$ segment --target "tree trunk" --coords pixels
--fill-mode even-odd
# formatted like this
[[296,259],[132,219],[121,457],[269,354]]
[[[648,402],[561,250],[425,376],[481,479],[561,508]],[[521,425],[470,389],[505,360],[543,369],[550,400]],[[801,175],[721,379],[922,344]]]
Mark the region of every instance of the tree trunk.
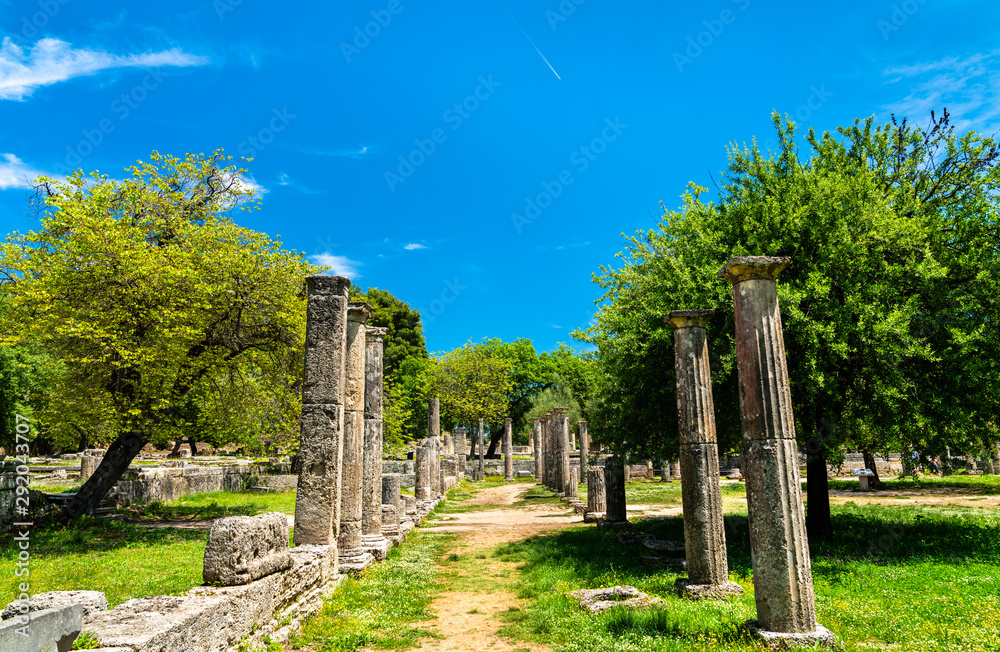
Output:
[[174,447],[168,457],[176,457],[179,453],[180,448],[184,442],[184,437],[178,437],[175,441]]
[[607,460],[605,470],[606,510],[605,520],[609,522],[622,522],[627,521],[626,507],[625,476],[624,461],[619,457],[615,456]]
[[869,477],[869,487],[875,489],[880,489],[884,487],[879,477],[875,461],[874,453],[871,447],[862,450],[864,462],[867,469],[871,470],[874,475]]
[[830,508],[829,489],[826,460],[821,442],[811,437],[807,443],[807,504],[806,523],[807,531],[810,541],[829,541],[832,537],[833,532]]
[[197,440],[195,436],[189,436],[188,441],[190,448],[192,457],[195,457],[197,454],[197,447],[196,449]]
[[501,442],[503,434],[501,429],[501,431],[495,434],[491,434],[490,439],[490,443],[485,455],[485,459],[494,459],[495,452],[496,448]]
[[67,521],[71,521],[86,513],[92,513],[128,468],[131,462],[139,453],[147,442],[146,438],[140,434],[132,432],[119,436],[110,446],[99,465],[90,478],[81,488],[63,511],[63,516]]

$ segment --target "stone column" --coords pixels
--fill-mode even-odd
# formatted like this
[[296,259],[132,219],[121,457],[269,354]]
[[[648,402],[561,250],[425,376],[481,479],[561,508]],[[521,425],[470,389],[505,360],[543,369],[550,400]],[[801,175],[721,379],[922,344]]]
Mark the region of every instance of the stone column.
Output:
[[331,571],[336,574],[338,567],[337,537],[339,533],[344,411],[343,402],[348,305],[349,280],[345,277],[319,275],[307,277],[307,319],[304,361],[303,404],[300,426],[299,473],[295,510],[294,545],[325,545],[331,547]]
[[672,482],[672,473],[671,466],[670,462],[666,461],[661,461],[661,482],[667,483]]
[[579,496],[578,492],[579,476],[579,472],[577,468],[574,467],[569,470],[569,479],[565,488],[565,500],[572,502],[578,500]]
[[589,455],[590,443],[588,429],[588,425],[586,421],[578,421],[580,440],[580,477],[585,480],[588,478],[589,462]]
[[428,438],[432,445],[431,461],[431,472],[432,490],[436,497],[444,497],[445,490],[440,461],[443,451],[443,443],[440,434],[440,402],[438,398],[429,399],[428,423]]
[[541,482],[543,477],[542,466],[542,459],[541,420],[539,417],[534,417],[532,425],[532,434],[534,459],[535,465],[534,474],[536,482]]
[[511,418],[506,418],[504,423],[503,440],[503,448],[505,475],[504,482],[513,482],[514,480],[512,441],[512,422]]
[[382,512],[383,406],[383,339],[389,329],[378,327],[366,327],[364,427],[365,433],[363,460],[362,520],[362,547],[374,555],[377,560],[384,560],[392,543],[383,535]]
[[458,457],[459,472],[463,478],[466,473],[468,452],[467,429],[463,427],[455,429],[454,439],[455,445],[455,453]]
[[594,466],[590,468],[587,475],[588,493],[588,500],[587,515],[594,519],[602,517],[606,511],[607,505],[606,500],[605,473],[603,468]]
[[433,398],[429,400],[428,425],[428,437],[440,437],[440,402],[438,398]]
[[607,459],[604,474],[606,501],[605,520],[610,523],[627,522],[624,460],[617,455]]
[[690,597],[723,597],[728,594],[740,595],[744,591],[739,585],[729,581],[723,508],[709,356],[705,326],[714,314],[714,310],[682,310],[669,313],[667,321],[674,329],[680,459],[682,478],[682,498],[688,578],[676,581],[681,593]]
[[348,310],[345,367],[343,462],[341,478],[341,524],[338,542],[340,567],[344,570],[361,570],[374,561],[373,556],[362,547],[362,501],[365,431],[364,420],[365,412],[366,334],[365,322],[372,312],[368,304],[361,302],[350,302]]
[[451,455],[455,454],[455,445],[453,435],[446,434],[442,436],[443,442],[443,454],[447,455]]
[[559,473],[561,485],[560,490],[564,496],[568,497],[571,493],[570,461],[571,441],[568,420],[568,408],[555,408],[556,431],[559,442],[560,449],[559,464],[560,469]]
[[381,496],[381,503],[384,505],[393,505],[396,509],[398,515],[401,516],[405,514],[405,502],[402,497],[401,492],[401,478],[399,473],[390,473],[382,475]]
[[671,475],[672,479],[677,480],[681,480],[681,469],[679,461],[675,461],[670,463],[671,469]]
[[427,443],[416,448],[414,470],[415,468],[415,486],[414,488],[415,498],[419,500],[430,500],[434,498],[431,480],[431,466],[430,457],[432,453],[432,447]]
[[547,448],[549,455],[547,472],[549,479],[549,488],[556,493],[562,492],[560,478],[559,453],[559,443],[556,436],[557,432],[554,412],[550,411],[546,417],[545,428],[548,439],[548,444]]
[[816,623],[814,593],[801,490],[798,453],[775,278],[790,262],[789,258],[735,257],[719,271],[719,276],[732,282],[736,333],[736,349],[745,457],[742,471],[746,479],[755,598],[758,618],[749,625],[763,637],[789,638],[785,634],[805,634],[812,640],[830,643],[833,635]]
[[484,419],[480,418],[478,421],[478,458],[477,481],[485,481],[485,442]]
[[1000,475],[1000,444],[996,444],[991,449],[991,461],[993,473],[995,475]]

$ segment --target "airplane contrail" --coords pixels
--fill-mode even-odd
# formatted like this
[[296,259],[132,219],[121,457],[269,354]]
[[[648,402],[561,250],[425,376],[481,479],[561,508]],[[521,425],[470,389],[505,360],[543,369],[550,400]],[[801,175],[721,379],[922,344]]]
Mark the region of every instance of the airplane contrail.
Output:
[[561,80],[560,76],[545,56],[531,38],[520,24],[508,10],[507,13],[511,19],[518,27],[522,33],[547,65],[559,80]]

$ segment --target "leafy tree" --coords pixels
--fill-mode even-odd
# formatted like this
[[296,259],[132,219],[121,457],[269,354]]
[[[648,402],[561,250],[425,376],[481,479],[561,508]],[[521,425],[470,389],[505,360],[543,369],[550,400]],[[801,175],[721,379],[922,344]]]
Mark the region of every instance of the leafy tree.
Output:
[[[65,366],[63,399],[78,401],[65,421],[50,421],[52,430],[87,429],[93,440],[110,443],[102,463],[65,511],[72,519],[95,507],[147,442],[164,442],[190,423],[192,405],[206,406],[210,384],[238,372],[275,366],[289,372],[287,351],[304,347],[304,277],[318,270],[265,235],[235,225],[231,212],[259,208],[241,174],[221,152],[177,158],[153,153],[150,160],[129,169],[131,177],[121,181],[76,171],[64,183],[42,178],[39,185],[41,229],[24,234],[14,233],[0,248],[0,270],[7,284],[11,303],[1,328],[8,344],[37,343]],[[291,392],[289,382],[275,384]]]
[[384,359],[385,375],[393,376],[399,373],[403,360],[413,357],[425,359],[429,357],[426,347],[420,313],[387,291],[376,288],[369,288],[365,293],[352,287],[350,296],[354,300],[367,301],[372,308],[372,317],[367,321],[370,325],[388,328],[384,343]]
[[477,344],[470,342],[460,348],[438,357],[435,361],[433,387],[440,400],[443,419],[448,426],[456,423],[476,428],[481,417],[488,423],[502,422],[509,412],[508,396],[514,383],[515,370],[512,361],[500,353],[493,340]]
[[[701,200],[705,189],[691,186],[679,211],[666,211],[657,228],[631,237],[620,269],[602,268],[596,279],[605,291],[596,326],[579,336],[599,346],[601,374],[600,436],[618,451],[643,451],[644,456],[677,447],[672,335],[661,320],[674,308],[715,308],[719,311],[709,328],[716,413],[722,449],[739,442],[739,403],[734,362],[732,300],[729,284],[716,278],[717,270],[734,255],[785,255],[794,261],[778,282],[797,431],[810,454],[810,511],[822,510],[823,499],[812,490],[826,485],[811,473],[826,469],[823,460],[846,444],[862,450],[871,469],[874,454],[913,445],[928,449],[951,443],[979,447],[993,438],[1000,405],[992,389],[998,378],[998,299],[997,144],[974,133],[955,135],[946,112],[923,129],[898,120],[879,126],[870,118],[822,135],[810,131],[804,140],[810,155],[801,158],[793,124],[774,117],[779,143],[778,153],[766,157],[756,146],[733,149],[717,203]],[[810,516],[825,532],[828,515]]]

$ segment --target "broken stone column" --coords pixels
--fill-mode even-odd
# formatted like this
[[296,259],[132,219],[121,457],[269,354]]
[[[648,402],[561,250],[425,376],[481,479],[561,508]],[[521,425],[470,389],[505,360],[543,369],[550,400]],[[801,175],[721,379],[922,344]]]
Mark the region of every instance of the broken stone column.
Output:
[[604,471],[604,477],[606,498],[605,507],[605,521],[611,523],[627,522],[625,484],[625,467],[624,460],[617,455],[607,459]]
[[459,471],[461,477],[465,477],[467,466],[468,446],[467,433],[467,429],[463,427],[455,428],[455,434],[454,438],[455,446],[455,453],[458,457]]
[[671,464],[667,461],[661,461],[661,481],[667,483],[672,482],[672,475]]
[[671,475],[672,479],[677,480],[681,480],[681,469],[679,461],[674,461],[670,463],[671,469]]
[[721,598],[727,595],[742,595],[743,588],[729,580],[723,508],[709,356],[705,326],[714,314],[714,310],[682,310],[670,312],[666,321],[674,328],[677,395],[681,473],[684,480],[682,487],[682,499],[688,578],[677,580],[677,585],[683,596]]
[[554,408],[554,412],[557,443],[559,447],[559,467],[560,489],[561,495],[566,496],[570,493],[569,487],[571,483],[570,472],[570,455],[571,447],[570,434],[568,422],[568,408]]
[[535,480],[539,482],[543,482],[542,460],[543,452],[543,447],[541,439],[541,419],[538,417],[534,417],[532,427],[532,437],[535,468],[534,470]]
[[478,421],[478,466],[476,479],[479,481],[485,481],[485,442],[484,419],[480,418]]
[[763,638],[776,643],[790,639],[831,643],[833,638],[830,632],[816,623],[814,594],[801,488],[797,447],[775,277],[791,262],[789,258],[753,257],[732,258],[718,273],[733,284],[736,348],[745,457],[742,470],[746,480],[755,596],[758,619],[747,624]]
[[588,429],[588,425],[586,421],[579,421],[578,424],[580,439],[580,477],[585,480],[588,478],[589,462],[589,453],[590,443]]
[[378,560],[384,560],[392,544],[383,534],[382,513],[383,404],[383,339],[389,329],[378,327],[366,327],[365,382],[364,423],[365,435],[363,457],[362,522],[362,547],[373,555]]
[[606,511],[606,498],[605,475],[604,469],[600,467],[592,467],[588,470],[587,481],[587,491],[588,501],[587,512],[588,520],[595,519],[603,517]]
[[206,584],[218,584],[224,586],[244,585],[271,574],[288,569],[294,564],[289,548],[287,515],[280,513],[267,513],[249,517],[228,517],[216,519],[211,529],[203,558],[203,579]]
[[303,404],[300,425],[299,472],[295,509],[294,541],[296,545],[331,545],[332,573],[337,573],[337,541],[339,533],[344,411],[344,379],[350,281],[345,277],[318,275],[307,277],[307,316],[304,361]]
[[565,500],[571,502],[579,499],[578,488],[579,482],[578,475],[579,471],[575,466],[569,470],[569,480],[565,488]]
[[446,434],[442,436],[443,442],[443,454],[447,455],[451,455],[455,454],[455,450],[454,439],[452,435]]
[[428,425],[428,437],[433,438],[440,438],[440,400],[437,398],[433,398],[429,400]]
[[434,498],[431,480],[431,466],[430,457],[432,453],[432,449],[429,443],[416,447],[415,454],[415,482],[414,493],[417,500],[430,500]]
[[432,489],[436,497],[442,498],[446,491],[440,461],[443,450],[443,443],[440,432],[440,402],[438,398],[429,399],[428,421],[428,438],[432,446],[431,461],[431,471]]
[[80,459],[81,461],[80,481],[85,482],[89,479],[100,464],[103,458],[103,455],[95,455],[90,453],[90,451],[86,451]]
[[365,412],[366,332],[365,323],[371,313],[370,307],[365,302],[350,302],[348,310],[344,403],[343,465],[341,477],[341,517],[338,543],[340,568],[344,570],[359,571],[374,562],[373,556],[362,547],[362,499],[365,432],[364,420]]
[[[383,535],[398,542],[402,536],[401,524],[406,512],[406,505],[401,493],[401,475],[396,473],[382,475],[381,500],[383,508]],[[385,520],[386,514],[385,505],[393,508],[391,516],[394,520],[388,524]]]
[[512,430],[512,422],[511,418],[506,418],[504,423],[503,440],[503,448],[505,475],[504,482],[514,482],[513,469]]

